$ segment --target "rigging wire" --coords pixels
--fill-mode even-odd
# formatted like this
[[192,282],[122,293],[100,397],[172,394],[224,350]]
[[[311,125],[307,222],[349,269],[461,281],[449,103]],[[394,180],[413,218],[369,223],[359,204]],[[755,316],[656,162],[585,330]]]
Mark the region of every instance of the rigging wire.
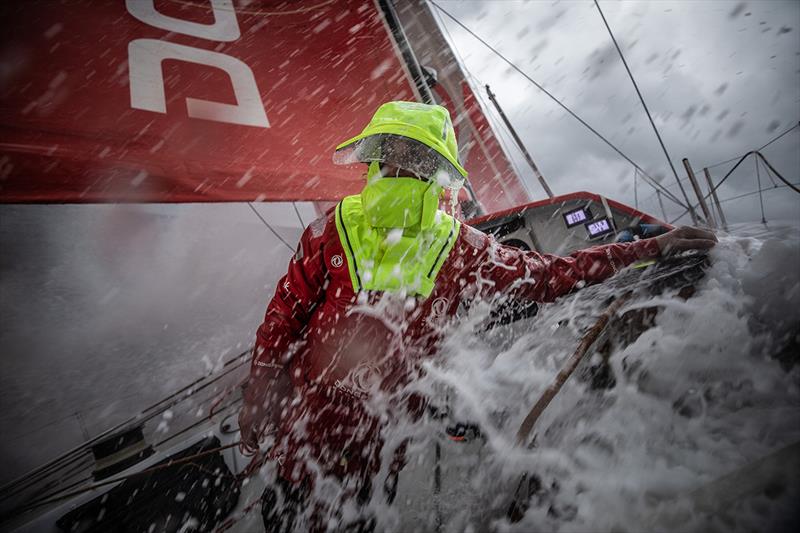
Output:
[[800,121],[798,121],[798,123],[793,126],[777,136],[762,146],[757,149],[757,151],[761,151],[762,150],[773,143],[787,134],[796,128],[800,127]]
[[[797,187],[795,183],[791,183],[778,172],[760,152],[756,151],[751,151],[744,155],[710,191],[703,199],[707,199],[726,181],[746,158],[752,155],[757,158],[761,158],[766,167],[775,174],[776,177],[797,193],[800,193],[800,188]],[[688,213],[687,209],[670,223],[674,223]]]
[[[444,30],[446,37],[450,44],[456,59],[467,75],[473,82],[478,91],[472,91],[483,106],[484,110],[488,110],[487,116],[492,116],[496,121],[496,117],[492,113],[494,106],[488,105],[484,99],[483,94],[480,88],[484,86],[483,82],[472,73],[467,66],[457,47],[453,38],[439,12],[435,10],[431,10],[431,12],[438,23],[440,28]],[[505,137],[505,128],[497,128],[498,135],[496,136],[506,154],[513,169],[521,179],[523,175],[520,168],[514,158],[509,155],[513,152],[509,148]],[[530,188],[527,183],[523,178],[522,182],[529,197],[533,198]]]
[[[508,141],[508,133],[505,128],[498,127],[496,130],[497,134],[496,137],[505,153],[509,154],[508,158],[515,172],[521,177],[524,175],[521,168],[510,154],[515,151],[509,146],[516,146],[516,152],[521,152],[520,148],[512,141]],[[502,123],[496,115],[496,111],[493,106],[485,103],[483,91],[479,90],[473,92],[483,105],[483,108],[488,112],[485,114],[498,124]],[[485,86],[478,78],[467,71],[469,76],[473,79],[478,88]],[[522,180],[529,198],[535,198],[526,180]]]
[[198,458],[217,453],[241,445],[241,440],[236,442],[201,451],[192,455],[186,457],[182,457],[154,465],[144,470],[128,474],[97,482],[85,487],[72,491],[41,498],[35,499],[9,511],[0,517],[1,521],[12,517],[22,512],[51,503],[59,502],[74,496],[95,490],[101,487],[118,483],[126,480],[151,474],[153,472],[179,465],[190,463]]
[[681,192],[688,206],[693,219],[696,219],[697,216],[688,197],[665,145],[642,95],[637,83],[629,67],[621,49],[610,27],[599,4],[598,0],[594,0],[595,5],[599,13],[617,51],[634,87],[641,103],[654,131],[675,178],[678,183]]
[[767,166],[765,165],[766,174],[773,186],[773,187],[777,187],[778,186],[774,179],[773,180],[772,174]]
[[[756,151],[760,151],[772,144],[784,136],[800,126],[800,120],[798,123],[773,138],[765,144],[758,148]],[[740,154],[720,162],[709,165],[704,165],[704,167],[709,169],[726,164],[739,159],[744,154]]]
[[[497,134],[496,137],[505,153],[508,154],[508,159],[517,175],[521,177],[524,175],[521,168],[515,160],[510,154],[516,151],[509,146],[515,146],[517,154],[521,152],[520,148],[512,141],[508,139],[508,133],[505,128],[498,127],[496,130]],[[487,112],[486,115],[495,121],[496,125],[502,123],[497,116],[494,107],[486,103],[484,99],[483,90],[473,91],[480,100],[484,108]],[[522,180],[529,198],[535,198],[526,180]],[[484,85],[478,78],[470,74],[470,76],[477,85],[475,87],[483,87]]]
[[[711,190],[706,197],[707,198],[712,194],[725,182],[746,158],[756,151],[751,151],[741,157],[738,161],[726,174]],[[681,218],[690,211],[687,209],[680,214],[680,215],[670,222],[672,224]]]
[[639,170],[646,182],[655,188],[660,188],[666,197],[682,207],[687,208],[687,206],[682,202],[666,188],[644,171],[642,167],[635,162],[562,102],[546,89],[508,59],[502,54],[455,17],[436,3],[435,1],[431,0],[430,3],[485,46],[507,64],[540,90],[558,105],[612,149],[625,160]]
[[800,182],[796,182],[785,185],[777,185],[774,187],[769,187],[761,189],[761,191],[754,191],[731,197],[720,200],[720,203],[724,203],[732,201],[746,197],[752,196],[761,192],[771,191],[775,189],[791,187],[800,185]]
[[[84,455],[76,457],[60,466],[55,470],[45,474],[50,475],[59,472],[62,478],[53,485],[52,482],[44,488],[45,494],[37,493],[36,499],[47,499],[60,494],[93,479],[92,476],[82,478],[65,486],[59,487],[60,482],[74,473],[86,467],[85,460],[92,457],[88,454],[89,443],[85,443]],[[15,495],[28,486],[41,482],[43,479],[36,479],[36,476],[28,475],[26,479],[22,478],[14,482],[14,492],[11,496]],[[215,377],[210,381],[196,389],[192,389],[194,382],[189,389],[191,392],[182,399],[179,399],[178,402],[182,401],[198,391],[204,388],[248,362],[244,361],[237,364],[227,371]],[[203,419],[180,431],[160,441],[154,445],[156,448],[175,437],[202,423],[206,423],[208,419],[204,418]],[[221,413],[242,399],[237,399],[216,412],[216,414]],[[153,418],[154,414],[140,419],[144,412],[135,418],[141,423]],[[55,460],[57,461],[68,458],[69,453]],[[71,471],[63,472],[69,466],[73,467]],[[176,402],[172,402],[167,408],[171,407]],[[45,492],[50,489],[56,489],[50,492]],[[10,497],[4,497],[3,500],[7,500]],[[158,411],[156,415],[162,411]]]
[[708,165],[703,167],[704,168],[712,169],[737,160],[741,158],[743,154],[739,154],[731,158],[712,165]]
[[305,224],[302,218],[298,209],[295,200],[294,202],[293,200],[292,205],[300,223],[301,227],[301,228],[305,228]]
[[[787,134],[800,126],[800,120],[798,123],[774,137],[756,150],[753,150],[745,154],[741,154],[726,160],[710,165],[704,165],[702,168],[710,169],[735,161],[739,160],[754,152],[758,152],[772,144]],[[653,193],[646,197],[644,201],[650,200],[657,193]],[[771,174],[769,174],[769,167],[767,167],[768,174],[773,182]],[[681,181],[689,181],[688,177]]]
[[756,151],[756,156],[761,158],[762,161],[769,171],[775,174],[775,176],[786,184],[790,186],[795,192],[800,193],[800,189],[796,187],[780,174],[771,164],[760,152]]
[[[203,376],[184,386],[167,397],[144,409],[138,414],[100,433],[88,441],[84,442],[45,464],[7,483],[0,488],[0,501],[8,497],[3,495],[10,491],[17,492],[26,486],[37,482],[57,470],[62,469],[80,459],[79,454],[89,452],[90,447],[104,438],[121,429],[134,423],[141,424],[147,422],[188,397],[204,389],[249,362],[246,356],[251,353],[253,348],[249,348],[225,362],[220,374],[216,375],[211,374]],[[186,395],[182,399],[181,395]]]
[[[53,426],[64,423],[74,417],[76,413],[70,413],[65,416],[59,417],[27,431],[23,433],[17,434],[7,439],[7,442],[13,442],[36,433]],[[101,408],[108,408],[110,404],[108,400],[103,401],[103,402],[81,409],[81,413],[86,413]],[[114,402],[118,402],[132,398],[141,394],[138,392],[134,392],[114,399]]]
[[[513,152],[509,146],[515,144],[507,139],[507,133],[501,128],[497,128],[499,133],[497,137],[502,147],[506,154],[510,154]],[[520,167],[513,157],[508,157],[511,164],[515,171],[519,176],[523,176],[523,174]],[[523,180],[523,182],[530,198],[534,197],[531,192],[530,188],[527,184],[527,180]],[[495,121],[498,120],[489,107],[484,107],[490,110],[489,113]],[[483,99],[482,91],[478,91],[482,102],[486,105]],[[475,80],[481,87],[480,82],[476,77]],[[516,151],[519,151],[518,146]]]
[[256,215],[262,222],[293,254],[296,250],[285,240],[280,236],[277,232],[254,207],[251,202],[246,203]]
[[[662,193],[661,192],[656,190],[644,198],[643,197],[642,203],[648,202],[658,194]],[[691,179],[687,177],[681,180],[683,182],[689,181]],[[666,186],[667,187],[674,187],[675,185],[674,183]]]
[[[524,175],[521,168],[513,157],[509,156],[515,151],[509,146],[516,146],[516,144],[508,140],[507,136],[508,134],[505,128],[496,128],[497,135],[496,136],[505,153],[509,155],[508,160],[519,177]],[[486,115],[495,121],[495,125],[500,123],[493,106],[488,105],[484,99],[483,91],[479,90],[473,92],[483,105],[484,109],[487,110]],[[467,71],[469,76],[476,83],[476,87],[482,87],[484,86],[478,78]],[[522,181],[529,197],[535,198],[526,180]],[[516,147],[516,152],[520,152],[519,147]]]

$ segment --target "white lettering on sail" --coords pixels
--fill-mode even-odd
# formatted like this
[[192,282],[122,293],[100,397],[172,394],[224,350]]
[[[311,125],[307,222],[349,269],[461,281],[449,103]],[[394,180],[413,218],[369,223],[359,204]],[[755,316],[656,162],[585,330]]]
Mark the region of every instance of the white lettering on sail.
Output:
[[252,71],[245,63],[228,55],[154,39],[137,39],[130,42],[128,47],[131,102],[133,108],[162,113],[166,113],[166,101],[162,65],[163,60],[170,59],[196,63],[221,69],[227,73],[230,78],[238,104],[228,104],[186,97],[187,112],[190,117],[267,128],[269,124]]
[[232,0],[210,0],[211,6],[215,20],[213,24],[205,24],[188,21],[164,15],[156,10],[153,0],[126,0],[126,6],[130,14],[148,25],[162,29],[205,39],[224,42],[236,41],[240,36],[240,31],[233,5]]

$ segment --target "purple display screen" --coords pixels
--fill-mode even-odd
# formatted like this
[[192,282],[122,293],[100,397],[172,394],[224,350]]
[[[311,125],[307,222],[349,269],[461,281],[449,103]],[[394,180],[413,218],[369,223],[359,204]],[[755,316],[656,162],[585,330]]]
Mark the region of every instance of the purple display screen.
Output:
[[563,214],[564,219],[565,223],[568,228],[581,224],[591,219],[591,214],[587,208],[579,208],[567,212]]
[[585,224],[588,233],[590,238],[593,238],[610,233],[614,232],[611,222],[606,218],[602,218],[595,221]]

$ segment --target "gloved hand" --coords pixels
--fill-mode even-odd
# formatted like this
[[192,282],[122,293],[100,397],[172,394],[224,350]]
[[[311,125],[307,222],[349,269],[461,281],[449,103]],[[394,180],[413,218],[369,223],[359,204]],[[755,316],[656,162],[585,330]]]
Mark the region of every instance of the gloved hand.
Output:
[[241,439],[240,449],[243,454],[247,456],[253,455],[259,451],[259,444],[264,437],[274,425],[270,423],[264,409],[257,404],[253,405],[244,402],[238,417]]
[[243,404],[238,417],[241,439],[240,451],[245,455],[252,455],[258,452],[260,442],[268,435],[274,432],[278,426],[282,412],[291,391],[291,382],[288,375],[282,373],[276,376],[252,375],[243,387]]
[[713,232],[708,230],[689,226],[683,226],[654,238],[658,244],[662,255],[666,256],[689,250],[703,250],[712,248],[718,242],[717,238]]

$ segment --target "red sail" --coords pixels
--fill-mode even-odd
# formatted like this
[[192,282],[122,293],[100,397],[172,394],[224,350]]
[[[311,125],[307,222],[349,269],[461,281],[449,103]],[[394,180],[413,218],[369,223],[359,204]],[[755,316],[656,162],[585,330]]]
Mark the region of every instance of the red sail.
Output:
[[[358,132],[382,101],[420,98],[379,5],[356,0],[293,2],[212,0],[188,2],[133,0],[114,2],[29,0],[0,4],[5,31],[0,40],[0,52],[4,68],[0,76],[0,198],[5,202],[124,202],[305,201],[337,200],[360,189],[362,168],[333,166],[330,157],[336,144]],[[497,149],[488,162],[482,153],[465,159],[478,197],[493,210],[525,200],[516,194],[497,196],[498,167],[508,169],[506,157]],[[470,91],[465,85],[454,112],[485,120],[479,108],[469,103]],[[501,179],[515,192],[520,188],[516,176],[503,170]]]

